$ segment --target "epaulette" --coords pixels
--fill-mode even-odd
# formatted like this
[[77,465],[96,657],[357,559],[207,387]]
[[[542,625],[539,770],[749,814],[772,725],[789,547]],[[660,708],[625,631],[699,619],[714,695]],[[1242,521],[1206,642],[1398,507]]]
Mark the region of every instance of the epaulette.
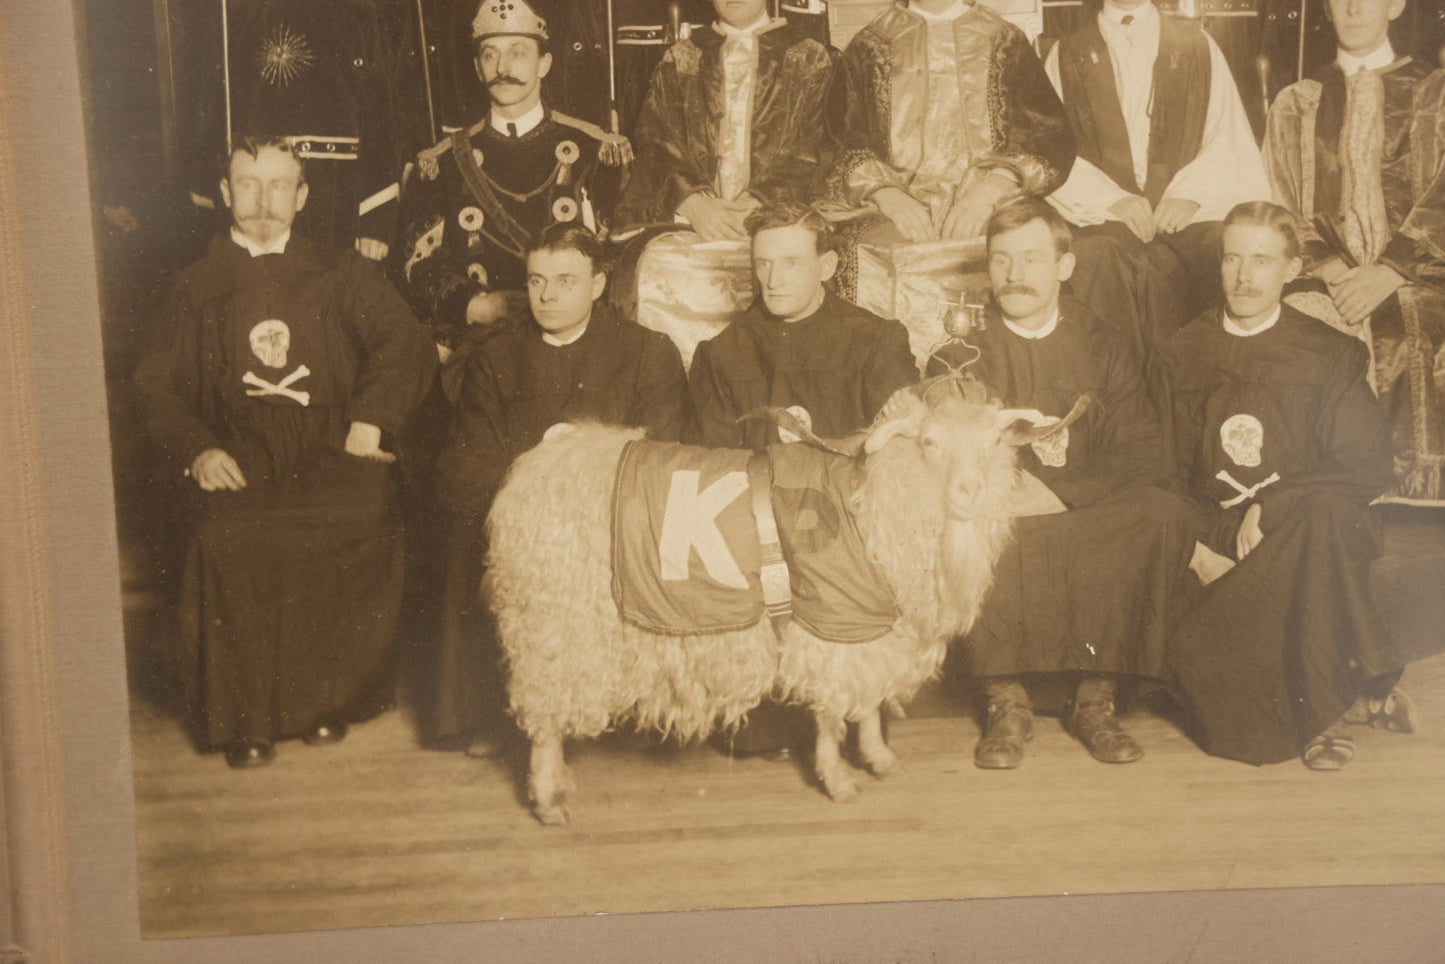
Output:
[[550,116],[557,122],[581,131],[599,142],[599,157],[607,166],[618,166],[630,163],[635,156],[629,139],[623,135],[611,132],[591,122],[569,116],[560,112],[552,111]]

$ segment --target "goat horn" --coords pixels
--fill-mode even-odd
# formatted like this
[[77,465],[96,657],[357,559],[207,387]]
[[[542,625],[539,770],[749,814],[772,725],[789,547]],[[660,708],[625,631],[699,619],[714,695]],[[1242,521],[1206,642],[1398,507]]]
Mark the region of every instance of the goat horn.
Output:
[[847,456],[851,454],[834,444],[818,436],[800,419],[786,408],[779,406],[760,406],[749,411],[738,417],[735,421],[740,423],[746,420],[766,420],[798,436],[802,441],[831,453]]
[[1024,419],[1016,420],[1006,427],[1003,434],[1003,439],[1008,445],[1019,446],[1049,437],[1065,429],[1078,419],[1089,408],[1093,401],[1091,395],[1085,394],[1080,396],[1062,420],[1042,425],[1031,425]]

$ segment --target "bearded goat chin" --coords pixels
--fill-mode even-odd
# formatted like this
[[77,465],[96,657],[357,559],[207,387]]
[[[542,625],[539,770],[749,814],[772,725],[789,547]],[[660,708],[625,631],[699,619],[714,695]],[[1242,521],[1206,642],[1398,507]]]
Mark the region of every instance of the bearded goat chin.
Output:
[[1011,520],[1002,514],[988,516],[980,515],[966,520],[946,519],[940,534],[940,553],[938,570],[941,627],[950,635],[967,633],[974,623],[991,586],[995,562],[1011,531]]

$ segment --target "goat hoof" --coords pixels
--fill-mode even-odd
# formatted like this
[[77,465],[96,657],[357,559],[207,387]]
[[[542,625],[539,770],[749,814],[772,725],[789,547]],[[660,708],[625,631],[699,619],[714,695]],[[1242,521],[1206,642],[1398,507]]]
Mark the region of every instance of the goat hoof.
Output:
[[877,779],[886,779],[899,777],[904,775],[906,771],[900,760],[895,756],[890,755],[889,759],[867,760],[867,767],[870,773]]
[[538,806],[534,807],[534,814],[537,820],[544,826],[559,827],[567,825],[569,821],[569,813],[565,806],[558,804],[547,807]]
[[840,803],[853,802],[859,795],[859,787],[851,778],[844,777],[830,781],[824,781],[824,790],[834,802]]

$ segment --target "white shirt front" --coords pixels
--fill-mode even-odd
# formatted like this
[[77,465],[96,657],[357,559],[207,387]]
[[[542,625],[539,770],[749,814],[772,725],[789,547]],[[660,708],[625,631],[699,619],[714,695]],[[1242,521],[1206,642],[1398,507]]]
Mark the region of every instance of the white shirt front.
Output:
[[1387,37],[1382,44],[1373,51],[1363,57],[1358,57],[1342,49],[1337,49],[1336,62],[1346,76],[1353,74],[1362,69],[1379,70],[1387,67],[1395,61],[1396,55],[1390,42]]
[[1228,334],[1240,337],[1251,337],[1259,334],[1273,327],[1281,317],[1281,306],[1277,304],[1275,309],[1266,321],[1252,329],[1246,329],[1239,325],[1231,316],[1227,309],[1223,313],[1223,328]]
[[231,228],[231,237],[233,242],[244,248],[252,257],[257,257],[262,255],[283,253],[291,235],[291,231],[289,227],[268,244],[263,246],[257,243],[242,233],[234,224]]
[[494,109],[490,113],[490,126],[499,133],[510,137],[511,132],[507,129],[509,124],[515,126],[516,136],[520,137],[526,134],[538,126],[545,117],[545,110],[540,100],[533,107],[521,116],[513,120],[509,120],[503,117]]

